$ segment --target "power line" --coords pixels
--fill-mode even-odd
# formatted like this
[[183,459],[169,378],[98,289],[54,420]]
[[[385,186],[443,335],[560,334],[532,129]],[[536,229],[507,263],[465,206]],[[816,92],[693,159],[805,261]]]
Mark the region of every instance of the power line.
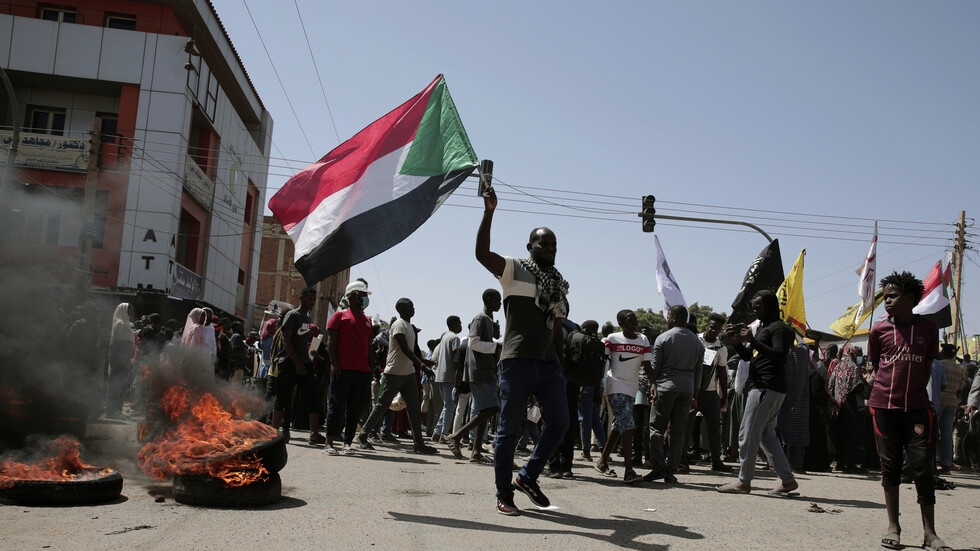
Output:
[[299,6],[297,0],[294,0],[294,4],[303,33],[313,64],[321,91],[338,143],[340,143],[341,139],[335,123],[329,103],[325,91],[321,76],[319,72],[314,53],[312,49]]
[[256,31],[256,34],[266,54],[275,75],[281,87],[287,102],[293,114],[299,128],[309,148],[312,155],[316,154],[298,116],[279,74],[275,63],[272,59],[260,31],[248,6],[246,0],[242,0],[243,4]]

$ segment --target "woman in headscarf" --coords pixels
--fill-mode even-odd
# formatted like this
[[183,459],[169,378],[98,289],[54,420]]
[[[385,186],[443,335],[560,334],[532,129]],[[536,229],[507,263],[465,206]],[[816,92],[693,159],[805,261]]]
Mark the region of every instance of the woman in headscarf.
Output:
[[203,326],[204,322],[205,311],[200,308],[195,308],[191,310],[186,319],[184,328],[181,335],[181,344],[196,346],[205,346],[206,342],[204,338]]
[[204,327],[203,335],[210,354],[212,373],[215,369],[217,364],[217,341],[215,324],[218,320],[210,308],[204,308],[205,318],[203,323]]
[[831,422],[831,438],[834,444],[838,471],[851,472],[862,472],[857,463],[864,457],[865,427],[870,417],[867,405],[870,389],[864,377],[863,354],[861,347],[850,345],[846,345],[832,372],[828,389],[837,409],[836,415]]
[[106,405],[106,415],[110,417],[121,417],[123,401],[135,352],[135,334],[131,327],[131,321],[134,316],[134,309],[130,303],[120,303],[114,311],[110,336],[109,365],[110,369],[107,388]]

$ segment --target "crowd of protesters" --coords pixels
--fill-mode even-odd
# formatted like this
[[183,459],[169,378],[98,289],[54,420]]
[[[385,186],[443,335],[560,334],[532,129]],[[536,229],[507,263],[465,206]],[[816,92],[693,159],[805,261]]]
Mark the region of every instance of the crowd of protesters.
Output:
[[[940,474],[977,465],[975,413],[980,406],[980,376],[976,364],[950,344],[940,344],[937,325],[910,312],[922,293],[922,283],[906,272],[882,279],[888,318],[870,330],[868,347],[809,344],[781,320],[775,294],[763,290],[752,296],[753,323],[730,323],[719,313],[698,321],[682,304],[666,311],[667,331],[640,326],[633,310],[616,312],[618,327],[569,321],[568,284],[555,266],[557,238],[549,228],[535,228],[529,237],[526,258],[505,257],[490,250],[490,230],[497,197],[490,188],[476,242],[476,259],[498,280],[501,288],[482,292],[483,307],[464,328],[459,314],[448,315],[446,332],[420,347],[413,300],[400,298],[386,330],[364,314],[372,293],[363,278],[351,282],[323,332],[310,321],[316,289],[303,288],[299,307],[268,320],[246,336],[243,323],[219,317],[206,308],[191,309],[182,327],[153,313],[137,318],[132,304],[120,303],[113,312],[103,362],[97,351],[101,325],[92,304],[83,305],[66,331],[66,343],[78,351],[85,377],[103,378],[101,397],[108,417],[120,417],[133,392],[135,370],[172,346],[201,347],[216,380],[230,381],[237,374],[269,399],[269,422],[289,439],[291,428],[309,431],[308,442],[330,456],[356,455],[381,443],[409,439],[414,453],[438,454],[437,443],[458,459],[493,467],[498,513],[520,515],[513,496],[518,490],[540,508],[551,505],[538,483],[538,477],[576,478],[574,459],[605,477],[619,478],[613,464],[622,461],[624,484],[679,483],[678,477],[712,472],[737,474],[717,491],[730,494],[751,493],[756,469],[774,470],[781,482],[769,493],[782,496],[796,495],[799,473],[881,471],[889,525],[881,545],[899,548],[898,484],[915,482],[928,548],[945,549],[932,524],[936,488],[954,488]],[[504,330],[494,316],[503,306]]]

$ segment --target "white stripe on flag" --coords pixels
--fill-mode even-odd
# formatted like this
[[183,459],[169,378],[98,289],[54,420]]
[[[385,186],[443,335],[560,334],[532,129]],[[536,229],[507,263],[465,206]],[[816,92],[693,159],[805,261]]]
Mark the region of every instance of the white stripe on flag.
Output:
[[663,314],[666,319],[668,311],[671,306],[680,305],[687,306],[686,302],[678,285],[668,265],[660,243],[658,238],[655,234],[655,243],[657,255],[657,280],[658,292],[663,295],[665,303]]
[[288,233],[295,243],[295,260],[300,258],[311,251],[346,221],[379,206],[404,196],[426,181],[429,177],[405,175],[399,174],[411,145],[411,141],[402,148],[374,161],[365,171],[357,182],[327,197],[304,219],[295,225]]
[[858,289],[858,293],[862,300],[854,319],[855,326],[862,319],[864,312],[872,308],[874,303],[876,280],[876,257],[877,235],[877,221],[875,221],[874,231],[871,246],[860,271],[860,279]]

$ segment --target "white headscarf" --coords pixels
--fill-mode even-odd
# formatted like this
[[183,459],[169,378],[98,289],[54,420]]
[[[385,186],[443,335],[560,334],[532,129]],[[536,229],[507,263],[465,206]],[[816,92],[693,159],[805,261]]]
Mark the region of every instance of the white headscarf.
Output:
[[187,317],[181,339],[182,344],[202,346],[205,344],[203,329],[203,325],[200,321],[205,312],[202,308],[195,308],[190,311]]
[[126,342],[135,344],[135,334],[132,330],[130,323],[129,311],[131,307],[130,303],[123,302],[117,305],[112,318],[112,326],[110,338],[110,346]]

